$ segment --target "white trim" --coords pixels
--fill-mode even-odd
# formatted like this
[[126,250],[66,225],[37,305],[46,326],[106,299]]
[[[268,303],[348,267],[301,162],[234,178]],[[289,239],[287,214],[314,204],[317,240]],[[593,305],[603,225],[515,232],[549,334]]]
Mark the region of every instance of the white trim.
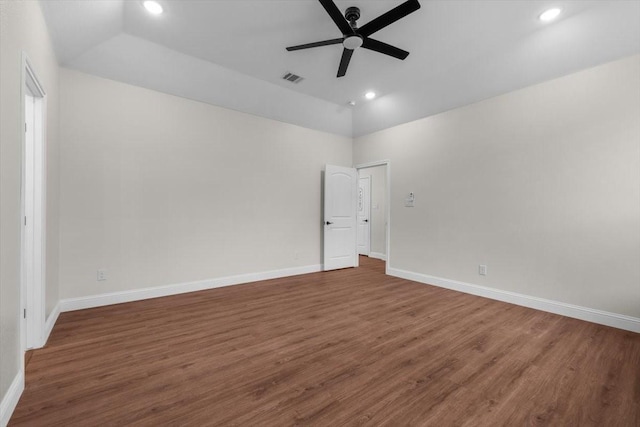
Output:
[[[45,331],[46,257],[46,191],[47,187],[46,170],[46,138],[47,102],[46,93],[38,77],[26,52],[22,51],[21,88],[21,121],[20,125],[22,137],[21,188],[21,275],[19,316],[21,353],[29,348],[40,348],[44,340]],[[38,135],[39,145],[35,146],[34,159],[35,163],[34,180],[34,197],[33,218],[28,218],[35,237],[32,252],[37,261],[33,267],[33,286],[27,286],[27,272],[25,268],[25,228],[22,222],[26,214],[25,207],[25,177],[26,147],[25,133],[23,127],[26,122],[25,111],[25,98],[27,94],[34,96],[36,105],[35,114],[39,114],[38,121],[43,126],[33,129]],[[27,309],[27,319],[25,320],[23,314],[23,309]]]
[[374,167],[378,166],[387,165],[391,162],[389,161],[391,160],[385,159],[384,160],[369,162],[358,164],[353,167],[357,169],[362,169]]
[[382,160],[358,164],[354,166],[357,170],[379,166],[386,166],[386,216],[387,220],[386,227],[386,254],[385,274],[389,274],[390,268],[391,251],[390,250],[391,228],[391,162],[387,159]]
[[52,331],[52,330],[56,323],[60,313],[60,302],[54,308],[50,314],[46,321],[44,334],[42,344],[41,346],[44,347],[46,344]]
[[[372,176],[370,175],[366,175],[360,176],[359,170],[356,170],[358,178],[358,193],[359,195],[360,181],[364,179],[367,179],[369,189],[368,190],[368,224],[368,237],[367,244],[365,247],[366,251],[358,252],[357,255],[364,255],[369,256],[371,252],[371,223],[372,225],[371,216],[371,210]],[[356,215],[357,223],[358,228],[358,218],[359,214]],[[358,242],[356,242],[357,248],[359,251]],[[356,227],[356,233],[359,231]]]
[[386,261],[386,255],[378,252],[370,252],[368,256],[371,258],[379,259],[385,261]]
[[18,403],[24,389],[25,384],[24,379],[24,374],[22,370],[20,370],[15,377],[0,403],[0,426],[6,427]]
[[63,299],[59,302],[60,312],[66,312],[109,305],[135,301],[192,292],[252,282],[292,276],[322,271],[322,266],[318,264],[264,272],[244,274],[213,279],[133,290],[109,293],[77,298]]
[[561,315],[634,332],[640,333],[640,318],[613,313],[575,305],[561,302],[493,288],[427,275],[394,268],[387,268],[387,274],[405,279],[488,298]]
[[[23,82],[26,86],[28,84],[29,88],[34,94],[34,95],[42,98],[46,96],[46,93],[35,72],[31,62],[27,54],[23,50],[22,55],[23,71],[26,73]],[[28,79],[26,78],[28,73]]]

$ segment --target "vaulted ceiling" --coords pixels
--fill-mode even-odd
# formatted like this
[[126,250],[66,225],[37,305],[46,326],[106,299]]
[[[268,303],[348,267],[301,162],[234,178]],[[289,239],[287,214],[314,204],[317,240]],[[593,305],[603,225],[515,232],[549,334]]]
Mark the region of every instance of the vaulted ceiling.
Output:
[[[50,0],[41,2],[60,62],[66,67],[168,93],[329,132],[357,136],[482,100],[556,77],[640,52],[640,0],[592,1],[421,0],[421,9],[375,34],[376,38],[411,52],[404,62],[363,48],[355,51],[346,77],[335,78],[343,46],[335,45],[287,53],[284,47],[342,36],[317,0],[180,0],[159,0],[165,12],[157,17],[149,14],[138,0]],[[400,0],[336,0],[341,12],[351,5],[361,8],[360,26],[404,1]],[[537,17],[551,6],[563,8],[558,21],[543,24]],[[281,79],[289,71],[305,78],[297,85]],[[379,97],[367,102],[362,95],[373,89]]]

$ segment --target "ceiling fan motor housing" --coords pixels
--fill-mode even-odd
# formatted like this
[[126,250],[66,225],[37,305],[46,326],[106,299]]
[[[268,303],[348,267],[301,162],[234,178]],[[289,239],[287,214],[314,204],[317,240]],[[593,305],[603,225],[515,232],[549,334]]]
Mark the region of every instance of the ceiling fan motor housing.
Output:
[[352,27],[355,27],[355,21],[357,21],[360,17],[360,9],[357,7],[350,7],[346,9],[345,14],[345,18],[351,23]]

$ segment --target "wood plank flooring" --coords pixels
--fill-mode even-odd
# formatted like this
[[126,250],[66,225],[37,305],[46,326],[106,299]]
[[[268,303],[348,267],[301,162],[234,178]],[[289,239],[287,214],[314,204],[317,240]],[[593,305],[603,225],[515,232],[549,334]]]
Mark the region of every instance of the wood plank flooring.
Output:
[[279,426],[379,426],[640,426],[640,335],[387,276],[382,262],[362,257],[360,268],[318,273],[61,314],[46,347],[33,353],[26,372],[26,389],[9,425],[14,426],[158,426],[162,425]]

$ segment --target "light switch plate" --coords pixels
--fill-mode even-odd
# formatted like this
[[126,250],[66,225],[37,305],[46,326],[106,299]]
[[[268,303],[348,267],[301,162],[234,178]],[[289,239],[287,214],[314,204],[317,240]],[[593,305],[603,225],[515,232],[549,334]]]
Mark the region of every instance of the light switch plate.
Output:
[[405,207],[414,207],[415,201],[415,196],[413,192],[410,192],[405,200]]

